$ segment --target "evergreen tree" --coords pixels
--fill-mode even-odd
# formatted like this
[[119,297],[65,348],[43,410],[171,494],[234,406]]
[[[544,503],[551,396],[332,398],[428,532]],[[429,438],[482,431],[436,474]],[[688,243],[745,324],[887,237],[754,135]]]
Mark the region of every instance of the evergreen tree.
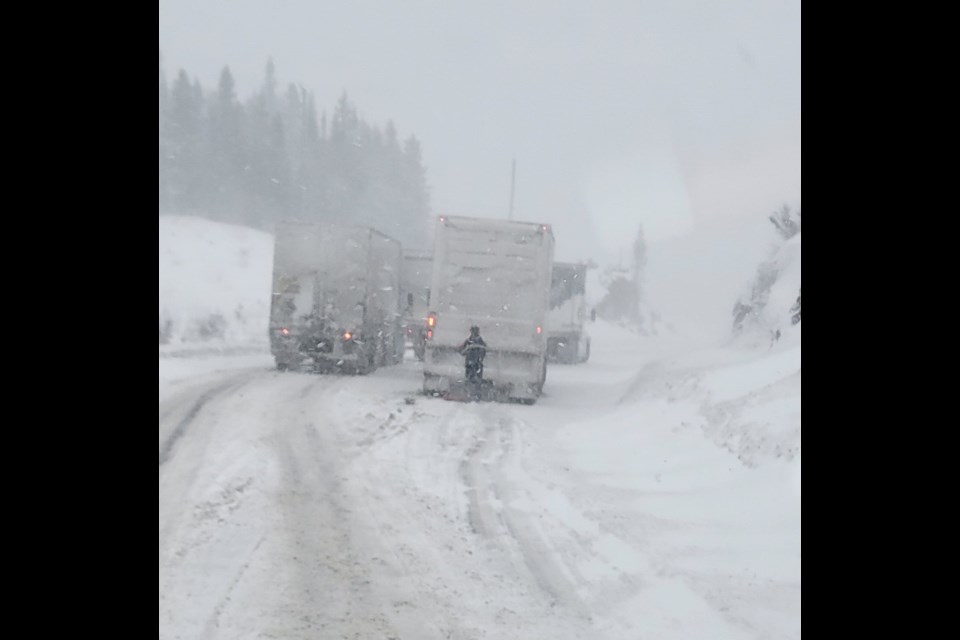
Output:
[[242,207],[242,182],[245,163],[244,151],[243,114],[235,92],[235,83],[229,67],[224,67],[221,73],[217,92],[212,101],[209,122],[209,152],[211,182],[209,184],[211,211],[220,220],[231,220]]
[[169,189],[171,205],[181,212],[195,210],[200,201],[203,188],[202,145],[203,110],[202,93],[198,83],[191,83],[185,71],[181,69],[170,92],[169,125],[169,152],[168,161]]
[[639,286],[641,282],[641,277],[647,261],[647,247],[642,226],[640,226],[632,247],[633,258],[632,273],[634,282]]
[[329,150],[331,157],[327,167],[329,179],[328,200],[328,217],[333,220],[342,220],[346,219],[357,222],[359,216],[356,205],[358,195],[363,189],[364,184],[360,156],[363,145],[359,118],[345,91],[339,99],[332,116],[330,126]]
[[784,204],[781,208],[768,218],[776,228],[779,234],[786,240],[801,232],[801,212],[799,209],[794,213],[788,205]]
[[278,111],[277,102],[277,95],[276,91],[277,83],[275,66],[272,57],[268,59],[265,71],[265,76],[261,91],[261,95],[264,101],[264,105],[268,113],[273,114]]
[[243,202],[242,223],[269,230],[276,220],[289,214],[287,207],[290,199],[288,195],[291,186],[285,149],[285,137],[282,117],[276,109],[276,82],[274,65],[271,58],[267,65],[265,80],[260,90],[248,102],[244,110],[245,117],[244,156],[246,161],[243,168]]
[[170,206],[169,180],[169,168],[168,157],[170,153],[169,144],[167,139],[169,126],[168,124],[169,94],[166,78],[163,68],[162,50],[159,55],[159,188],[159,208],[161,212]]
[[401,173],[402,179],[402,190],[399,199],[400,213],[411,229],[408,235],[411,246],[425,248],[429,246],[430,214],[430,195],[426,177],[426,169],[423,165],[421,147],[418,139],[414,136],[410,136],[403,144],[403,161]]

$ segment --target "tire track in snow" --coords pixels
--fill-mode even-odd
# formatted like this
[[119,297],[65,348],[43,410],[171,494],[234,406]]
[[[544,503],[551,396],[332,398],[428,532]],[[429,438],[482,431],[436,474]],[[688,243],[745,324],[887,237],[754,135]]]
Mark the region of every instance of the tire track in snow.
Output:
[[383,605],[372,593],[377,568],[368,557],[368,546],[357,539],[358,525],[348,476],[349,456],[345,456],[344,447],[354,435],[337,423],[336,405],[340,393],[358,386],[353,378],[317,375],[316,382],[300,390],[292,410],[275,416],[273,423],[281,425],[271,437],[270,443],[279,463],[281,482],[274,500],[283,523],[283,548],[296,561],[289,569],[289,596],[273,614],[285,637],[398,637],[397,633],[383,612]]
[[220,619],[226,606],[229,604],[231,595],[234,591],[249,568],[254,557],[266,538],[266,536],[262,536],[257,542],[247,556],[247,560],[240,566],[234,578],[214,609],[206,625],[204,632],[204,637],[214,637],[220,625]]
[[[168,458],[171,463],[161,468],[160,555],[161,633],[167,624],[174,633],[193,628],[185,637],[237,637],[238,630],[264,626],[263,636],[313,638],[313,634],[299,630],[299,618],[285,615],[291,609],[280,595],[293,568],[282,561],[287,555],[280,535],[264,523],[272,521],[271,495],[278,495],[276,463],[256,451],[267,441],[287,442],[296,414],[286,407],[301,408],[301,399],[329,380],[316,376],[291,376],[282,378],[275,372],[252,371],[181,395],[178,405],[189,408],[182,418],[167,410],[184,427],[178,436],[182,453]],[[216,565],[223,571],[210,573],[197,568]],[[262,595],[258,593],[267,583],[274,587]],[[292,611],[300,615],[304,608],[293,606]]]
[[[525,532],[521,526],[507,527],[498,498],[507,491],[499,486],[516,482],[520,430],[509,417],[514,407],[453,403],[432,399],[420,401],[411,413],[399,397],[352,411],[336,411],[336,430],[351,446],[340,453],[349,475],[344,486],[352,499],[355,548],[363,552],[359,562],[373,574],[374,618],[361,614],[370,631],[374,621],[399,631],[397,638],[538,638],[597,637],[591,620],[575,602],[571,579],[564,582],[562,558],[552,558],[554,569],[531,570],[537,561],[514,536]],[[530,544],[540,544],[536,528],[538,515],[520,511],[515,517],[534,526]],[[546,551],[548,557],[557,551],[555,541]]]
[[[226,381],[216,384],[199,395],[185,415],[159,447],[159,467],[163,466],[170,458],[174,447],[180,438],[185,434],[187,429],[207,403],[217,396],[231,392],[239,388],[261,372],[245,372]],[[184,404],[183,395],[166,401],[167,408],[160,416],[161,425],[174,412]]]
[[472,529],[479,535],[503,543],[503,538],[511,539],[528,572],[536,584],[551,600],[551,607],[560,606],[587,623],[591,621],[589,610],[578,596],[575,584],[566,574],[554,547],[538,530],[537,525],[525,514],[509,506],[517,493],[506,473],[508,464],[519,460],[519,421],[511,417],[502,417],[495,414],[486,416],[486,428],[469,449],[460,467],[460,474],[467,491],[469,504],[468,517]]
[[502,453],[495,450],[491,442],[498,433],[498,425],[488,422],[484,430],[467,450],[459,468],[459,473],[464,485],[468,499],[468,508],[467,517],[471,528],[475,533],[484,537],[494,537],[504,530],[505,525],[500,515],[491,508],[492,498],[496,498],[495,487],[489,478],[485,466],[491,462],[498,465],[502,457]]

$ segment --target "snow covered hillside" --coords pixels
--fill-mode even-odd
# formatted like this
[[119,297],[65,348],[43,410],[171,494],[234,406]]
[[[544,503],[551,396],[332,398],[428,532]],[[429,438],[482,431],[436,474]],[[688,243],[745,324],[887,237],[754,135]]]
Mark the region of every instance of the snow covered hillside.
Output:
[[159,220],[159,304],[161,353],[185,349],[210,348],[266,347],[272,267],[273,235],[256,230],[190,217],[160,215]]
[[645,302],[662,316],[664,324],[668,324],[685,339],[699,345],[715,344],[731,338],[732,315],[731,311],[736,300],[750,284],[760,263],[767,258],[776,241],[775,228],[762,216],[730,221],[719,221],[701,227],[690,234],[669,239],[650,246],[645,279]]
[[[759,312],[758,325],[763,329],[783,332],[790,331],[793,326],[791,310],[797,301],[801,285],[801,233],[798,233],[779,248],[769,263],[771,270],[776,275],[764,300],[765,304]],[[799,333],[801,324],[797,324],[795,331]]]

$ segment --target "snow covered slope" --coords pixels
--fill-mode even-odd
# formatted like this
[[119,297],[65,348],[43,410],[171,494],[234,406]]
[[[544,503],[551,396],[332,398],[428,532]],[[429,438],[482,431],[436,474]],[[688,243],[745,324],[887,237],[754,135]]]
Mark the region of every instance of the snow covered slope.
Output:
[[159,304],[161,353],[179,352],[186,348],[222,349],[260,347],[266,349],[272,267],[273,235],[256,230],[190,217],[160,215],[159,220]]

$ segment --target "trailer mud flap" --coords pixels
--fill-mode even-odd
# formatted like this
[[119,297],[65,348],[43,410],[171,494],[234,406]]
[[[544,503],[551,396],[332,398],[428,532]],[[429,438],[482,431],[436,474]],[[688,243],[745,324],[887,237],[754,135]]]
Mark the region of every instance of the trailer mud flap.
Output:
[[479,383],[471,383],[464,380],[456,380],[451,383],[447,391],[440,393],[440,397],[447,401],[470,402],[504,402],[508,400],[508,395],[506,391],[502,389],[498,389],[491,381],[484,380]]

